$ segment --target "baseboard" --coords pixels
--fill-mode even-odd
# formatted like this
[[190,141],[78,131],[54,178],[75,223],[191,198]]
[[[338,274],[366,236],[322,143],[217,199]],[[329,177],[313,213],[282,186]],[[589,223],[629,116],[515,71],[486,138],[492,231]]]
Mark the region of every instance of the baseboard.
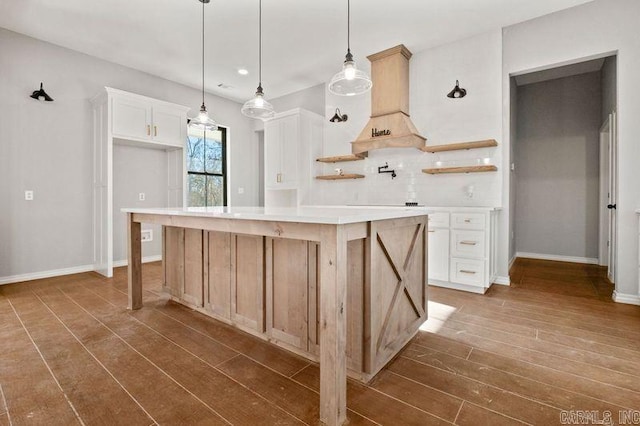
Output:
[[636,295],[628,294],[621,294],[614,290],[612,297],[613,301],[620,303],[635,305],[640,305],[640,296]]
[[517,258],[517,254],[513,254],[515,255],[510,259],[508,269],[510,270],[512,268],[513,264]]
[[480,294],[484,294],[486,292],[487,288],[455,283],[436,280],[429,280],[427,285],[446,288],[474,293]]
[[45,271],[1,277],[0,278],[0,285],[28,281],[53,277],[94,271],[94,264],[85,265],[67,268],[58,269]]
[[593,264],[598,265],[598,258],[575,257],[571,256],[564,256],[558,255],[544,254],[521,252],[517,252],[516,257],[520,258],[524,258],[546,260],[568,262],[574,263]]
[[510,286],[510,277],[508,276],[496,276],[493,281],[493,284],[497,284],[501,285]]
[[[152,256],[147,256],[142,258],[142,263],[147,263],[161,261],[162,259],[162,255],[156,255]],[[123,259],[123,260],[114,261],[113,263],[113,267],[119,267],[126,266],[128,265],[128,261],[127,259]]]

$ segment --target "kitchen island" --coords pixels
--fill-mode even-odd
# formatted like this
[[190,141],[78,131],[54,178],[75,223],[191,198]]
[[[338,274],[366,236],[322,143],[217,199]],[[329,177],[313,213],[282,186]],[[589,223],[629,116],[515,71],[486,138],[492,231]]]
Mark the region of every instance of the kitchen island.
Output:
[[329,425],[342,424],[346,418],[346,375],[367,382],[387,364],[414,335],[427,317],[427,215],[424,209],[393,209],[338,207],[261,208],[257,207],[122,209],[128,216],[128,255],[129,309],[142,308],[141,223],[159,224],[163,226],[163,288],[175,301],[320,363],[320,420]]

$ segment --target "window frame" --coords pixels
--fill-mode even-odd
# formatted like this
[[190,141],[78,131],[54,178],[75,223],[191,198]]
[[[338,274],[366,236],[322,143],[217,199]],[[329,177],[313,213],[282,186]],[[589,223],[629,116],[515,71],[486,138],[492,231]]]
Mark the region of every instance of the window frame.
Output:
[[[222,178],[223,186],[223,202],[222,206],[228,206],[228,201],[229,197],[228,190],[228,166],[227,162],[228,158],[227,152],[228,132],[228,128],[225,126],[217,125],[218,129],[221,133],[222,156],[221,161],[222,169],[221,173],[190,171],[188,157],[189,149],[188,145],[190,136],[187,128],[187,139],[184,159],[185,169],[185,203],[187,207],[195,207],[190,204],[189,179],[190,175],[205,177],[205,191],[207,190],[206,179],[209,176],[216,176]],[[204,193],[205,205],[208,198],[206,192]],[[206,205],[204,206],[194,206],[197,207],[218,207]],[[206,143],[203,153],[206,153]]]

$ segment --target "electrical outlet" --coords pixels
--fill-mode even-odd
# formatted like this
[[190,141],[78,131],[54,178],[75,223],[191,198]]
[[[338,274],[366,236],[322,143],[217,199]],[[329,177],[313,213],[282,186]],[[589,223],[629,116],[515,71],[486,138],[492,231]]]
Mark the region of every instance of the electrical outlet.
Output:
[[151,229],[144,229],[146,230],[141,230],[141,241],[144,242],[148,242],[153,241],[153,230]]
[[140,192],[142,193],[139,193],[139,201],[145,201],[146,197],[144,192]]
[[30,190],[26,190],[25,193],[25,200],[30,201],[32,201],[34,198],[34,191]]

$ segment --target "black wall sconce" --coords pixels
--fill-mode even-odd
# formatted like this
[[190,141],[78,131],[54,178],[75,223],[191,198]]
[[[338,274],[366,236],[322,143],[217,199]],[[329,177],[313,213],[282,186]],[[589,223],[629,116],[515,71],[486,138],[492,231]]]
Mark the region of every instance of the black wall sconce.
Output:
[[456,84],[455,86],[447,95],[448,98],[453,98],[453,99],[465,97],[467,93],[466,89],[462,88],[460,88],[458,79],[457,81],[456,79]]
[[329,121],[333,123],[334,122],[345,122],[349,119],[348,118],[347,114],[342,114],[339,109],[340,108],[336,108],[336,111],[334,115]]
[[41,82],[39,90],[33,91],[30,97],[37,100],[50,102],[54,100],[54,99],[49,96],[44,90],[43,87],[43,83]]

